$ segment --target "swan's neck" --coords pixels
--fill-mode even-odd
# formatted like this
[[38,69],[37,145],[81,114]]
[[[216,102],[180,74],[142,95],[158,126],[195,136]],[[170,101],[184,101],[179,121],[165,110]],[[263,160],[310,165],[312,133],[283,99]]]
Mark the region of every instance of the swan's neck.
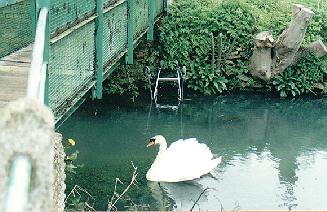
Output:
[[167,145],[166,141],[161,141],[159,144],[159,151],[157,156],[159,157],[159,156],[163,155],[163,154],[166,150],[167,149]]

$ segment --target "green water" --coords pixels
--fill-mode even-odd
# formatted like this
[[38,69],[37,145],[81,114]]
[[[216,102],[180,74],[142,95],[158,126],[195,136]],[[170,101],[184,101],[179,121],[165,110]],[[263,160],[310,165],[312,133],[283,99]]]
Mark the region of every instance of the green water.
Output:
[[[139,205],[137,209],[149,210],[189,210],[203,189],[209,188],[200,199],[194,210],[231,210],[235,209],[248,210],[252,209],[261,210],[265,209],[288,210],[320,210],[327,209],[327,99],[283,100],[255,95],[207,98],[194,98],[190,101],[186,101],[178,110],[156,109],[153,104],[121,106],[105,101],[101,103],[87,102],[71,117],[59,129],[65,138],[74,138],[77,142],[77,148],[80,152],[78,163],[84,164],[73,179],[67,181],[68,189],[77,184],[88,190],[95,198],[94,205],[97,210],[106,209],[107,200],[112,194],[116,176],[125,184],[119,185],[118,192],[128,185],[132,172],[131,160],[138,168],[137,186],[132,187],[117,206],[119,210],[127,210],[130,205]],[[199,141],[207,144],[214,154],[223,158],[223,162],[212,172],[212,176],[206,176],[193,182],[183,183],[148,183],[144,175],[156,156],[158,148],[145,148],[149,138],[159,133],[166,137],[168,144],[180,138],[196,137]]]

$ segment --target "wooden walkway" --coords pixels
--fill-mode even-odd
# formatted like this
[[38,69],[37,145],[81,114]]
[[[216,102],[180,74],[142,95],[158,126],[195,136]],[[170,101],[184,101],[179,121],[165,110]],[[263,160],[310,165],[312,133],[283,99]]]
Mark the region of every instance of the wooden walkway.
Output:
[[31,61],[32,55],[32,49],[31,45],[21,49],[7,56],[0,59],[0,108],[4,107],[5,104],[9,102],[25,96],[26,95],[27,83],[28,72],[30,68]]

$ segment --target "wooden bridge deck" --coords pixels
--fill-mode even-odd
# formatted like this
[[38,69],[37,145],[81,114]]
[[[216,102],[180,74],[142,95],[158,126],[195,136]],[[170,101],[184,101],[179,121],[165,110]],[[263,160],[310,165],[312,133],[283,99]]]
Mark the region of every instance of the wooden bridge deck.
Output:
[[21,49],[7,56],[0,59],[0,108],[5,106],[5,104],[9,102],[25,96],[26,95],[28,72],[30,67],[32,55],[32,45]]

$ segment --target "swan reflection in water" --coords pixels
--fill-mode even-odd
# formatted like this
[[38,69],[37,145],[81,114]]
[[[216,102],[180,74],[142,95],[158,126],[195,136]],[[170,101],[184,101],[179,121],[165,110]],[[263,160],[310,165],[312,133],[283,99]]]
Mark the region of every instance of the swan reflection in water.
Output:
[[[202,205],[208,204],[207,192],[209,192],[209,190],[202,192],[206,189],[202,185],[197,182],[200,180],[192,180],[194,181],[176,182],[175,183],[159,182],[161,183],[149,181],[147,184],[151,192],[152,197],[157,201],[157,205],[159,206],[158,210],[190,210],[198,198],[197,204],[195,205],[194,210],[200,210]],[[200,194],[201,196],[199,199]]]

